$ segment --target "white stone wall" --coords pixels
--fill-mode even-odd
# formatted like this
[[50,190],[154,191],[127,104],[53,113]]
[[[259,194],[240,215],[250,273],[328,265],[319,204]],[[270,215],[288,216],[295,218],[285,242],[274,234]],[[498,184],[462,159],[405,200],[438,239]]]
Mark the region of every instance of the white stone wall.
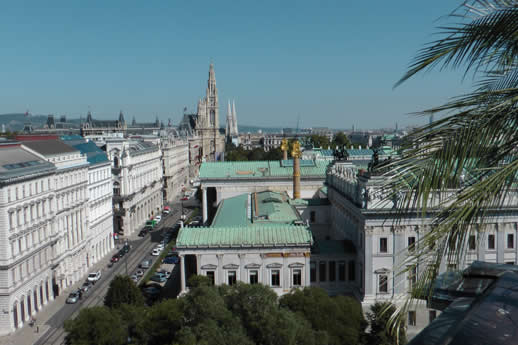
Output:
[[[20,182],[0,187],[0,335],[8,334],[18,328],[53,298],[51,286],[51,267],[52,252],[50,244],[55,235],[52,231],[52,224],[55,208],[51,208],[52,202],[55,195],[52,184],[49,189],[50,175],[32,177]],[[34,291],[38,292],[34,300]],[[40,285],[43,293],[40,295]],[[49,291],[47,295],[47,283]]]
[[[257,271],[258,275],[258,283],[269,286],[280,296],[288,292],[292,289],[310,285],[309,268],[309,247],[300,247],[296,248],[233,249],[179,249],[181,264],[181,274],[185,273],[185,255],[196,255],[197,271],[198,275],[207,275],[207,272],[214,272],[216,285],[228,284],[230,272],[235,272],[237,281],[241,281],[246,283],[250,283],[250,275],[251,271]],[[296,287],[293,283],[293,278],[294,270],[300,270],[301,276],[301,285]],[[272,273],[277,270],[280,274],[278,286],[272,285]],[[185,291],[186,288],[184,284],[181,291]]]
[[178,199],[182,196],[182,188],[188,186],[189,172],[189,147],[186,141],[172,139],[166,138],[168,139],[162,139],[162,155],[164,178],[166,201],[171,202]]
[[88,203],[88,266],[97,262],[110,252],[114,248],[113,237],[113,214],[112,201],[113,193],[111,169],[111,164],[107,162],[94,165],[90,165],[88,173],[89,182],[88,185],[89,198]]

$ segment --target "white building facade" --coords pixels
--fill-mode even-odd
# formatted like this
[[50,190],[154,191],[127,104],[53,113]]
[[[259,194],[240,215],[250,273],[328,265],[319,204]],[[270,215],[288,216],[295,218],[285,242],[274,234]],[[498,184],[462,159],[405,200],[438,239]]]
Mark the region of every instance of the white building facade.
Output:
[[189,145],[187,141],[176,138],[167,137],[161,139],[162,158],[164,182],[164,202],[171,202],[180,198],[183,190],[189,183]]
[[[422,268],[418,266],[404,273],[399,272],[408,263],[407,257],[418,244],[421,237],[429,231],[432,218],[431,214],[423,218],[420,213],[414,212],[404,215],[396,214],[394,210],[394,201],[387,201],[381,191],[384,181],[383,177],[366,174],[358,174],[358,170],[351,163],[337,163],[329,172],[327,177],[328,195],[331,206],[331,232],[333,239],[346,239],[354,243],[357,253],[355,264],[356,278],[354,287],[362,298],[362,303],[365,310],[377,301],[391,301],[397,303],[403,302],[408,293],[419,277],[419,272]],[[512,193],[513,201],[508,204],[513,205],[487,214],[484,231],[479,233],[480,238],[473,236],[469,240],[463,267],[443,262],[439,272],[444,272],[449,269],[464,269],[476,260],[498,263],[516,264],[518,255],[516,239],[518,235],[518,203],[516,199],[516,193]],[[407,313],[408,335],[414,335],[434,319],[440,312],[427,308],[425,302],[419,302]]]
[[163,197],[162,192],[163,180],[162,153],[159,147],[149,142],[123,139],[125,140],[109,140],[106,144],[106,152],[112,164],[113,184],[114,230],[124,236],[128,236],[143,227],[146,221],[160,213],[163,207]]

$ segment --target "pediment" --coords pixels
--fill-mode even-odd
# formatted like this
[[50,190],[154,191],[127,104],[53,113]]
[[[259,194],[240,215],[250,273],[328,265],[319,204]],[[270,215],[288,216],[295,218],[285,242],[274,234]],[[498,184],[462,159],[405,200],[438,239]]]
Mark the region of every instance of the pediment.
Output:
[[217,265],[210,264],[206,264],[206,265],[201,266],[201,269],[206,270],[215,270],[217,267]]
[[288,265],[288,267],[293,268],[300,268],[304,267],[304,264],[299,262],[294,262],[296,263],[292,263]]
[[239,267],[239,265],[235,264],[226,264],[228,265],[224,265],[223,268],[224,269],[238,269]]
[[281,268],[282,266],[282,264],[278,263],[273,263],[269,264],[265,267],[270,268]]
[[248,269],[257,269],[261,267],[261,264],[253,263],[252,263],[245,265],[245,268]]
[[386,268],[382,268],[375,270],[374,273],[377,274],[386,274],[390,273],[390,269]]

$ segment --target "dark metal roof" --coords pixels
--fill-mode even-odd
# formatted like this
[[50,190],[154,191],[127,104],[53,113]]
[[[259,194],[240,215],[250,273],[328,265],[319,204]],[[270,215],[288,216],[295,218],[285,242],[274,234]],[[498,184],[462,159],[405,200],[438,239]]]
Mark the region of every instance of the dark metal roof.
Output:
[[69,153],[78,152],[78,150],[66,144],[60,140],[43,140],[39,141],[24,141],[23,144],[33,150],[43,155],[52,155],[64,153]]
[[445,301],[444,296],[452,297],[456,295],[439,317],[409,342],[408,345],[509,345],[518,343],[518,266],[510,265],[476,262],[463,272],[462,278],[458,279],[451,275],[435,285],[432,299],[438,296]]

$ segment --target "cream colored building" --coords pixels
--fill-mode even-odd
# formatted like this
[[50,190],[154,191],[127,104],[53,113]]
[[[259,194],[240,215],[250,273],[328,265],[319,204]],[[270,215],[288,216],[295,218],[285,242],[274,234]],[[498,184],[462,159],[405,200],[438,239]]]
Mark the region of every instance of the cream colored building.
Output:
[[127,236],[139,231],[151,217],[161,213],[163,206],[163,197],[162,193],[163,179],[162,153],[160,147],[149,142],[126,139],[116,139],[106,141],[106,152],[112,164],[114,223],[114,231]]
[[164,182],[164,202],[171,202],[181,197],[183,188],[189,185],[189,146],[187,141],[178,138],[167,136],[169,137],[162,137],[160,143],[162,154],[162,158]]

